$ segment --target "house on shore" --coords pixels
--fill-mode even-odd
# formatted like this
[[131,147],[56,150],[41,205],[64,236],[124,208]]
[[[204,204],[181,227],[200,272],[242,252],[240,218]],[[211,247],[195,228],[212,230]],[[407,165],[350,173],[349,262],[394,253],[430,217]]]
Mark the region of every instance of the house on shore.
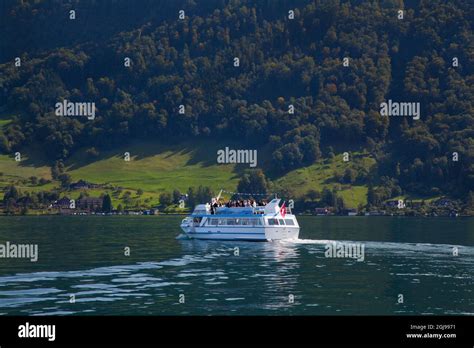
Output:
[[374,211],[370,211],[365,213],[365,216],[382,216],[386,215],[386,212],[384,211],[380,211],[376,210]]
[[53,202],[54,203],[50,205],[50,208],[57,209],[61,215],[69,215],[74,213],[74,208],[71,208],[71,201],[69,197],[65,196],[60,199]]
[[437,207],[449,207],[453,206],[453,201],[447,198],[442,198],[433,202],[433,205]]
[[386,207],[391,208],[398,208],[399,201],[397,200],[390,200],[384,203],[385,208]]
[[350,209],[346,209],[343,211],[344,215],[351,216],[356,216],[358,214],[358,210],[354,208],[348,208]]
[[80,198],[77,202],[77,207],[78,209],[90,212],[95,211],[101,210],[103,201],[101,198],[91,197],[82,197],[84,198]]
[[326,207],[324,208],[315,208],[314,213],[318,216],[326,216],[331,214],[331,212],[330,208]]
[[156,209],[152,209],[154,208],[148,210],[144,210],[143,212],[143,215],[156,215],[158,214],[158,210]]
[[58,200],[54,201],[51,207],[55,209],[71,209],[70,207],[71,203],[70,199],[66,196]]

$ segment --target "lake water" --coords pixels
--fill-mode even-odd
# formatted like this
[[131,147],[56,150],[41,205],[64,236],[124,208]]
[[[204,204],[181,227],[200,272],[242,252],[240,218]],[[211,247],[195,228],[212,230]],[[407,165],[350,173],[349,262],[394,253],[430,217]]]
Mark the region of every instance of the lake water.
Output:
[[[0,217],[0,243],[38,243],[39,257],[37,262],[21,259],[0,259],[0,314],[6,315],[309,315],[474,314],[474,219],[370,217],[298,217],[301,227],[300,240],[281,242],[240,242],[200,241],[176,239],[180,232],[179,226],[182,216],[117,216],[109,217],[79,216],[75,217],[44,216],[40,217]],[[361,242],[365,248],[365,261],[348,258],[329,258],[325,256],[325,245],[331,240]],[[126,247],[130,247],[130,256],[123,255]],[[455,245],[459,252],[459,256],[452,256]],[[70,303],[71,295],[75,295],[75,303]],[[179,303],[180,295],[184,295],[184,303]],[[403,295],[403,303],[398,303],[399,295]]]

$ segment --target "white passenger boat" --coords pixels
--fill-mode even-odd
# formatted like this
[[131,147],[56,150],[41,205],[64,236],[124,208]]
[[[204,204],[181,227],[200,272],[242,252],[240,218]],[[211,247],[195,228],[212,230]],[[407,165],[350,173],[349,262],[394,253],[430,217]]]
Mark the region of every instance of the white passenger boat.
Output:
[[203,204],[197,205],[191,215],[182,220],[181,227],[184,232],[188,237],[198,239],[229,240],[266,241],[288,239],[297,239],[299,235],[299,226],[295,216],[289,210],[288,214],[284,202],[280,208],[280,199],[275,198],[264,206],[248,207],[219,207],[212,209],[210,204]]

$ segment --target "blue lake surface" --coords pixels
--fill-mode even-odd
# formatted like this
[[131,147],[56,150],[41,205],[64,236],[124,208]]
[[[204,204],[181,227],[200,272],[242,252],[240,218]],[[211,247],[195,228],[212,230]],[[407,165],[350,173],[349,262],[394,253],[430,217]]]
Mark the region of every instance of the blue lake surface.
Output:
[[[110,217],[88,216],[43,216],[39,217],[0,217],[0,243],[38,243],[39,261],[0,258],[0,315],[357,315],[474,314],[474,219],[374,217],[297,217],[302,228],[299,240],[275,242],[243,242],[199,241],[175,238],[180,234],[179,224],[182,216],[116,216]],[[365,254],[363,262],[350,258],[327,258],[325,248],[330,241],[363,242]],[[131,249],[128,257],[124,252],[127,247]],[[453,256],[455,246],[460,254]],[[404,303],[398,303],[402,294]],[[71,303],[72,294],[76,302]]]

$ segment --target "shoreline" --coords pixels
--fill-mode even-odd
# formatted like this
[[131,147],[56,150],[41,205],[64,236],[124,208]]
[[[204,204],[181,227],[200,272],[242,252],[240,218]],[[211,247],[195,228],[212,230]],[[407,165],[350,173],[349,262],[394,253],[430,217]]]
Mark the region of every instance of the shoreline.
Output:
[[[18,214],[9,215],[5,214],[0,214],[0,217],[11,217],[15,218],[22,217],[41,217],[39,216],[50,217],[54,216],[61,217],[155,217],[178,216],[188,216],[191,214],[181,213],[161,213],[152,215],[142,214],[103,214],[99,213],[97,214],[26,214],[22,215]],[[295,216],[307,217],[330,218],[338,217],[353,218],[385,218],[389,217],[406,218],[447,218],[451,219],[462,218],[474,218],[474,215],[462,215],[454,216],[442,215],[438,216],[428,215],[397,215],[393,214],[379,215],[324,215],[306,214],[295,214]]]

